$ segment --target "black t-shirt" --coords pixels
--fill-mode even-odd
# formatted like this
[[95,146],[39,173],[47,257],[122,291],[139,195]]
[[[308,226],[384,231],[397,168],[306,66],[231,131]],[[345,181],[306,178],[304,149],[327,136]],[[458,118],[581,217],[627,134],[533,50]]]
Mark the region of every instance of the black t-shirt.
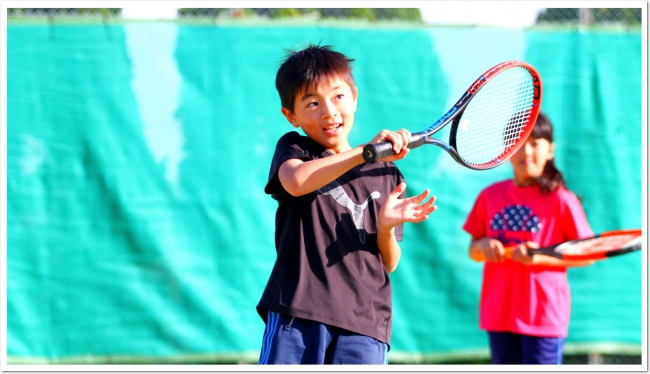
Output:
[[[358,165],[326,186],[306,195],[295,197],[286,192],[279,181],[277,173],[281,164],[290,159],[312,160],[332,156],[330,152],[309,138],[293,131],[281,137],[276,147],[265,192],[278,201],[275,237],[277,258],[257,309],[261,317],[266,320],[268,310],[330,325],[375,338],[388,344],[391,336],[392,290],[390,280],[381,260],[377,243],[377,216],[380,207],[390,192],[405,179],[394,164],[382,162]],[[395,230],[397,240],[401,241],[403,228],[400,224]]]

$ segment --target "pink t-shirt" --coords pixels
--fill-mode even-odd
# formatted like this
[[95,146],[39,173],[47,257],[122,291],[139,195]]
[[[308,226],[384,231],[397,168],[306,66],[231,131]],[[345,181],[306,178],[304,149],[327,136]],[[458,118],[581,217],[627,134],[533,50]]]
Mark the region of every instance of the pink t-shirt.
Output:
[[[511,245],[526,241],[536,242],[542,247],[574,239],[594,236],[580,202],[572,192],[562,188],[548,194],[542,194],[538,184],[522,187],[516,187],[511,179],[491,185],[481,192],[463,227],[474,239],[489,237],[498,239],[505,245]],[[571,298],[565,268],[534,266],[527,266],[507,258],[503,263],[485,263],[480,304],[480,328],[490,331],[512,332],[534,336],[567,337]]]

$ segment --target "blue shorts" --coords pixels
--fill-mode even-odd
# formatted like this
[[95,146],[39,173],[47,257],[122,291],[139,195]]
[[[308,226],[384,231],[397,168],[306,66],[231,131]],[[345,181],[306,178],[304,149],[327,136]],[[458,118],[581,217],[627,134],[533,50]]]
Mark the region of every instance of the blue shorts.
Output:
[[387,365],[387,357],[388,345],[373,338],[355,333],[339,328],[308,320],[292,317],[269,311],[260,356],[259,364],[366,364]]
[[562,363],[563,353],[565,338],[553,337],[543,337],[531,336],[507,332],[488,332],[491,355],[491,362],[494,364],[550,364],[554,365]]

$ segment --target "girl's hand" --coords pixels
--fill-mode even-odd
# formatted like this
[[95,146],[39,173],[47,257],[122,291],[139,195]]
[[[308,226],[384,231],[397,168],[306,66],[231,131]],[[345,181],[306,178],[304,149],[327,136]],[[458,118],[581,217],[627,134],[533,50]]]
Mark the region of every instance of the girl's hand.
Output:
[[427,219],[430,214],[438,208],[433,205],[437,197],[433,196],[425,203],[420,204],[429,195],[429,190],[426,190],[417,196],[401,199],[399,197],[406,189],[406,183],[401,183],[390,193],[385,201],[380,208],[378,216],[378,227],[381,229],[391,229],[405,222],[421,222]]
[[521,263],[525,265],[531,265],[533,262],[533,255],[528,255],[528,249],[534,249],[539,248],[539,245],[534,242],[529,241],[518,244],[512,252],[510,256],[513,260]]
[[409,131],[405,129],[401,129],[401,130],[393,132],[388,130],[383,130],[373,138],[370,142],[376,144],[388,141],[393,144],[393,151],[396,152],[392,155],[384,158],[380,160],[386,162],[390,161],[394,161],[402,159],[407,155],[410,150],[407,147],[410,140],[411,135]]
[[506,257],[506,252],[503,245],[499,240],[492,238],[485,238],[479,239],[472,242],[470,251],[470,255],[474,254],[473,257],[477,261],[495,262],[503,262]]

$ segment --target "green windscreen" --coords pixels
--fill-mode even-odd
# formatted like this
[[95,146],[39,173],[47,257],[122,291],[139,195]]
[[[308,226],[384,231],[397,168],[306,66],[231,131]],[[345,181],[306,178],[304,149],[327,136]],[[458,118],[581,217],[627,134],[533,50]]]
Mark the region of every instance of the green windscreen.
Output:
[[[642,36],[640,32],[469,28],[268,25],[224,26],[149,22],[117,25],[47,25],[10,23],[7,27],[7,263],[7,355],[9,363],[144,363],[257,362],[264,326],[255,309],[274,262],[274,220],[277,203],[263,192],[277,138],[294,129],[281,114],[274,76],[287,50],[313,43],[327,44],[354,59],[354,74],[359,90],[358,107],[350,141],[353,146],[366,142],[383,129],[421,131],[438,119],[479,75],[500,61],[519,59],[534,65],[541,75],[544,89],[542,109],[555,125],[556,161],[571,190],[579,196],[594,232],[642,227]],[[460,229],[480,190],[513,174],[509,163],[485,172],[463,168],[439,148],[424,146],[397,163],[407,181],[409,196],[430,188],[439,208],[425,223],[405,225],[401,264],[393,274],[394,320],[389,361],[408,363],[487,355],[487,335],[478,328],[478,303],[483,267],[466,256],[470,237]],[[642,343],[643,255],[641,251],[568,271],[573,303],[566,351],[586,351],[595,347],[614,352],[640,352]],[[447,140],[445,130],[435,136]]]

